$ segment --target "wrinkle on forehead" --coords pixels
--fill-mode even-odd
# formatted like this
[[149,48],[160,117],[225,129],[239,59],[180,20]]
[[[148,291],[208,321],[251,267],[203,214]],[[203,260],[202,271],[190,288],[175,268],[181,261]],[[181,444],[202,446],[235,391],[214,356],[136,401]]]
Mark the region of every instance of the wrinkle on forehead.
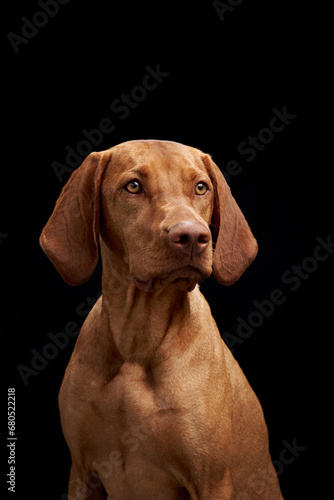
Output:
[[114,147],[112,153],[112,158],[111,163],[107,177],[114,180],[118,178],[121,174],[132,171],[135,173],[138,172],[144,177],[149,177],[150,181],[158,185],[162,184],[166,185],[175,186],[180,183],[187,183],[192,181],[202,172],[206,174],[206,169],[201,159],[201,151],[181,144],[169,141],[164,141],[144,140],[142,141],[130,141]]

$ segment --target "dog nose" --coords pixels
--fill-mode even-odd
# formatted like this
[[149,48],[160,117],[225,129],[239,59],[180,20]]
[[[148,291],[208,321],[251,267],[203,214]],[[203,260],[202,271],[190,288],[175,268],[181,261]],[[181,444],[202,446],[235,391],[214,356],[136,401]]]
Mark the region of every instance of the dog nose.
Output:
[[202,253],[208,246],[211,239],[211,233],[203,224],[196,222],[183,221],[171,227],[168,233],[170,244],[175,248],[188,255],[196,255]]

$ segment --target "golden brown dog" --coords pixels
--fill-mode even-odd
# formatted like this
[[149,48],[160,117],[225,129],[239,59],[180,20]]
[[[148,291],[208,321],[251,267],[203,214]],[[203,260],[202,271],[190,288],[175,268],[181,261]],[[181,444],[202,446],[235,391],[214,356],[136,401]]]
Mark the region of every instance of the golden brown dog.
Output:
[[[62,426],[72,457],[68,499],[151,500],[195,499],[200,500],[283,500],[269,452],[267,430],[261,407],[239,366],[222,340],[207,303],[197,285],[199,280],[209,276],[213,268],[216,279],[223,284],[234,283],[256,256],[257,244],[221,173],[209,156],[195,149],[171,141],[128,141],[101,153],[92,153],[74,173],[62,191],[53,213],[41,235],[41,245],[64,279],[72,285],[81,285],[91,277],[97,263],[99,241],[102,258],[102,295],[88,316],[82,328],[64,378],[59,397]],[[208,226],[213,223],[213,237]]]

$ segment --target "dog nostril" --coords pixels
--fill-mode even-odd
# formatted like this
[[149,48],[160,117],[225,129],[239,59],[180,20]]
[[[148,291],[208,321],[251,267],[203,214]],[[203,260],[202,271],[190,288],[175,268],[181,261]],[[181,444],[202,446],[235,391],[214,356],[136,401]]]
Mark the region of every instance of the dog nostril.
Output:
[[187,234],[184,234],[179,236],[179,241],[174,241],[174,242],[182,244],[187,244],[189,242],[189,238]]
[[211,233],[207,232],[209,233],[204,233],[199,235],[198,239],[198,243],[208,243],[210,241],[211,237]]

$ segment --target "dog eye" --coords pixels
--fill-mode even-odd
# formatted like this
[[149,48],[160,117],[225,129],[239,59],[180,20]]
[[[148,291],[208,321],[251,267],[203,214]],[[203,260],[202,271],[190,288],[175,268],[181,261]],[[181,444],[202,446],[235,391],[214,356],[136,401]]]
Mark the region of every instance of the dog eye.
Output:
[[198,195],[203,195],[208,191],[208,187],[206,183],[203,182],[199,182],[195,187],[195,193]]
[[123,188],[127,191],[132,194],[136,194],[142,191],[142,187],[139,181],[135,179],[127,183],[125,187]]

